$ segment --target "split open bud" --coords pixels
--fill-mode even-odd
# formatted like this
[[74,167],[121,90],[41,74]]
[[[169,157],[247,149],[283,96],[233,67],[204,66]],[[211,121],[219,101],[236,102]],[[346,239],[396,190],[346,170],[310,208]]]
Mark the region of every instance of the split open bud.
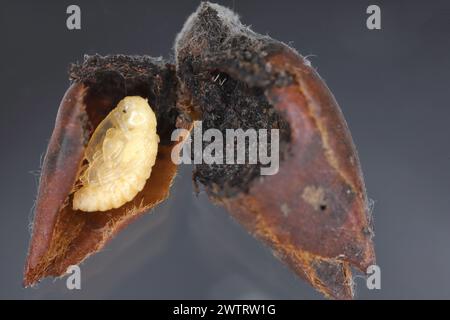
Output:
[[[28,286],[47,276],[59,276],[64,275],[68,266],[81,263],[85,258],[99,250],[126,225],[167,198],[171,184],[176,172],[176,165],[171,162],[171,150],[177,144],[170,139],[171,133],[175,129],[178,113],[175,109],[177,90],[174,67],[159,59],[118,55],[105,57],[95,56],[86,57],[84,63],[73,65],[70,71],[72,84],[61,101],[54,130],[43,163],[33,225],[33,232],[25,269],[24,284]],[[117,188],[121,195],[106,194],[109,187]]]
[[[358,157],[342,113],[332,94],[308,61],[287,45],[256,33],[242,25],[235,14],[220,5],[203,3],[187,21],[175,43],[176,66],[150,58],[120,56],[88,57],[83,64],[72,66],[71,73],[72,85],[63,99],[45,160],[40,183],[32,241],[25,271],[25,284],[29,285],[46,276],[60,276],[68,265],[79,263],[89,255],[97,251],[125,225],[166,198],[176,169],[170,158],[172,148],[178,143],[170,140],[171,132],[177,128],[191,129],[193,120],[201,120],[204,130],[214,128],[222,132],[228,129],[278,129],[280,160],[278,174],[260,176],[260,164],[195,164],[194,181],[202,184],[211,198],[225,207],[253,235],[264,242],[296,273],[328,297],[346,299],[353,297],[351,266],[364,270],[375,261],[367,198]],[[145,110],[153,110],[157,120],[157,131],[125,139],[121,122],[126,122],[126,116],[113,125],[110,117],[121,109],[116,104],[126,96],[138,96],[149,100]],[[86,200],[95,193],[90,188],[91,181],[105,181],[91,176],[109,177],[108,166],[122,169],[108,183],[119,188],[125,181],[136,190],[142,189],[133,197],[122,197],[124,201],[96,195],[97,203],[78,201],[83,192]],[[135,170],[119,157],[129,155],[126,146],[149,139],[146,157],[155,151],[155,134],[161,139],[154,165],[148,159],[133,186],[124,178],[129,170]],[[107,210],[83,213],[73,209]],[[96,159],[103,159],[96,170]]]

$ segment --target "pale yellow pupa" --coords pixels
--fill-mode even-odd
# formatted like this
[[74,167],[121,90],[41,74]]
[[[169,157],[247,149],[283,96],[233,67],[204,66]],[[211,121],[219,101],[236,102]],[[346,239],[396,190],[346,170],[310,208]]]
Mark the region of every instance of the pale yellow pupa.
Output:
[[73,202],[73,209],[89,212],[96,211],[104,211],[117,208],[130,201],[141,191],[150,175],[156,159],[159,140],[156,130],[156,116],[145,98],[137,96],[127,96],[118,104],[99,125],[93,134],[86,149],[85,155],[88,165],[80,177],[81,187],[74,193]]

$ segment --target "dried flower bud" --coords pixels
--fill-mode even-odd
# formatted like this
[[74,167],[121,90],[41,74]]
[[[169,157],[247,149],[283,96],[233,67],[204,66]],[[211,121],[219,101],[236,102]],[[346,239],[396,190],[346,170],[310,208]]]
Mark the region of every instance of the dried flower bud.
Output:
[[[226,8],[210,3],[202,3],[196,12],[189,18],[175,42],[176,66],[148,57],[108,56],[88,56],[83,63],[72,66],[70,75],[73,82],[62,101],[43,166],[36,208],[33,235],[25,271],[25,285],[30,285],[46,276],[61,276],[69,265],[80,263],[89,255],[98,251],[124,226],[166,198],[177,168],[169,157],[176,143],[169,139],[174,128],[192,129],[192,120],[202,120],[203,129],[219,129],[222,133],[229,129],[278,129],[280,160],[278,174],[260,176],[261,164],[195,164],[194,181],[201,183],[214,201],[223,204],[236,219],[258,239],[263,241],[296,273],[328,297],[346,300],[353,297],[351,266],[365,271],[375,260],[366,192],[358,158],[349,130],[338,105],[330,91],[308,61],[287,45],[256,33],[241,24],[237,16]],[[157,128],[137,137],[133,143],[149,140],[148,155],[157,151],[156,159],[145,157],[143,168],[132,187],[139,193],[116,199],[100,196],[95,206],[79,200],[82,193],[93,183],[89,175],[104,169],[103,165],[119,166],[121,174],[110,185],[120,185],[123,173],[133,169],[119,160],[125,142],[121,144],[124,133],[120,122],[127,118],[119,117],[119,126],[110,125],[111,112],[120,112],[115,107],[126,95],[146,98],[156,116]],[[102,149],[102,156],[110,157],[100,166],[95,168],[95,153]],[[106,210],[80,214],[74,207],[89,210]],[[269,143],[268,149],[274,151],[277,147]],[[158,135],[160,139],[159,147],[155,141]]]

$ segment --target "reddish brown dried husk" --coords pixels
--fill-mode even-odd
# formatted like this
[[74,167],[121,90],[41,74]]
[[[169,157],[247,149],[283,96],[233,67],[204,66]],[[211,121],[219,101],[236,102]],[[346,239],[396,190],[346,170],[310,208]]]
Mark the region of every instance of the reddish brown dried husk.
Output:
[[64,275],[68,266],[79,264],[88,256],[98,251],[124,227],[135,219],[167,198],[171,184],[176,173],[176,167],[171,160],[171,150],[174,145],[159,145],[157,159],[150,178],[141,192],[131,201],[119,208],[103,212],[86,213],[72,210],[71,194],[75,185],[84,156],[85,147],[92,131],[101,120],[103,114],[114,107],[114,102],[106,97],[97,96],[87,98],[89,89],[82,84],[76,82],[67,91],[60,105],[54,131],[51,138],[42,168],[31,241],[24,274],[24,286],[32,285],[44,277]]
[[353,297],[350,264],[365,272],[368,266],[375,263],[375,257],[365,189],[359,162],[347,125],[332,94],[313,68],[305,64],[305,60],[294,52],[286,48],[267,58],[274,70],[287,72],[295,76],[293,83],[286,86],[271,86],[266,91],[266,95],[270,102],[288,121],[291,129],[291,142],[286,157],[280,164],[279,172],[275,175],[262,177],[253,181],[247,193],[242,193],[234,197],[220,199],[231,214],[253,234],[271,247],[275,255],[285,262],[298,274],[327,296],[338,299],[349,299]]
[[[353,298],[351,265],[363,271],[375,261],[368,205],[358,158],[347,125],[335,100],[328,88],[307,61],[294,50],[270,37],[257,34],[241,23],[238,16],[228,9],[216,4],[203,2],[189,18],[177,38],[175,45],[177,60],[177,74],[181,84],[185,86],[192,92],[194,109],[202,111],[202,117],[222,130],[228,130],[219,122],[225,118],[230,129],[236,129],[253,121],[255,128],[280,128],[280,165],[278,173],[272,176],[259,176],[253,172],[241,178],[234,168],[225,167],[220,176],[216,178],[213,166],[196,166],[196,176],[214,200],[221,202],[236,219],[255,236],[269,245],[277,256],[289,265],[294,272],[304,278],[326,296],[339,299]],[[275,121],[253,115],[273,114],[271,107],[275,109],[279,118]],[[223,77],[228,83],[217,85],[214,80],[217,74]],[[229,179],[238,176],[237,183],[230,186],[223,177]],[[228,99],[234,95],[240,99]]]

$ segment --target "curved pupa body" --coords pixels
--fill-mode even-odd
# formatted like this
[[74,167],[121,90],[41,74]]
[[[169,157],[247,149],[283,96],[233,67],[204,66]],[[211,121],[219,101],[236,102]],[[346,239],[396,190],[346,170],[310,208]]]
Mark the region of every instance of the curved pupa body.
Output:
[[159,138],[156,132],[156,117],[146,99],[137,96],[123,98],[119,103],[99,125],[93,134],[86,149],[85,155],[88,165],[80,177],[82,186],[74,193],[73,204],[74,209],[88,212],[97,211],[104,211],[119,207],[131,200],[141,191],[151,174],[152,168],[155,163],[158,148]]

